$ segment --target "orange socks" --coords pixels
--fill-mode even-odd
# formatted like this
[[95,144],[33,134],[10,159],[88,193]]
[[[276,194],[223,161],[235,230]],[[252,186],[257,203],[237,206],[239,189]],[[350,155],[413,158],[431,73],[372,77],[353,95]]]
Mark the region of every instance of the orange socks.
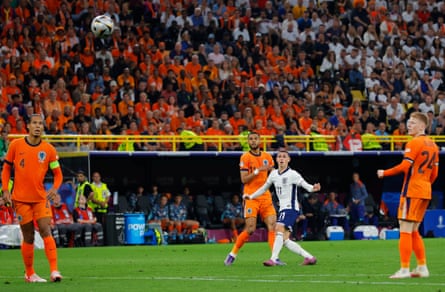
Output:
[[236,255],[244,244],[244,243],[248,241],[249,237],[249,235],[246,231],[242,231],[239,236],[238,236],[236,241],[232,249],[231,253],[234,255]]
[[58,271],[57,260],[57,255],[56,244],[54,239],[51,235],[47,237],[43,238],[44,244],[45,253],[49,263],[51,273],[53,271]]
[[410,260],[411,254],[413,250],[413,245],[412,234],[410,233],[404,232],[400,232],[399,249],[401,265],[401,268],[409,268],[410,264]]
[[426,258],[424,242],[418,231],[414,231],[416,232],[413,232],[411,237],[412,239],[412,248],[416,257],[418,266],[426,265]]
[[268,243],[270,247],[271,250],[273,250],[274,243],[275,239],[275,231],[268,231]]
[[31,276],[35,273],[33,265],[34,257],[34,244],[30,244],[25,242],[22,242],[21,247],[21,251],[23,260],[25,267],[25,272],[27,276]]

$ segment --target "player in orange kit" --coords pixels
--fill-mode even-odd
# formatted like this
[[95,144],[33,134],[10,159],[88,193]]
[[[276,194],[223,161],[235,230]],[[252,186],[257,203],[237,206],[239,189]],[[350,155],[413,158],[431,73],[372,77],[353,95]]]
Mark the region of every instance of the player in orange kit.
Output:
[[[28,124],[28,135],[23,138],[12,140],[5,158],[1,177],[3,182],[9,182],[12,170],[14,174],[14,181],[12,195],[8,189],[8,183],[2,183],[3,196],[6,202],[13,203],[19,222],[23,236],[23,241],[21,247],[22,256],[25,267],[25,282],[46,282],[46,280],[38,276],[34,270],[34,221],[36,221],[41,236],[44,242],[45,252],[50,268],[50,281],[55,282],[61,282],[62,276],[58,270],[56,244],[52,236],[50,224],[52,216],[50,202],[54,197],[63,180],[62,172],[58,160],[56,149],[51,144],[41,139],[44,129],[42,115],[33,114]],[[53,186],[46,192],[43,184],[45,176],[50,167],[54,176]]]
[[[418,230],[431,199],[432,191],[432,185],[438,176],[439,154],[438,147],[433,140],[426,136],[425,130],[428,126],[429,122],[427,115],[419,112],[413,112],[407,122],[408,134],[414,138],[406,144],[403,161],[396,166],[386,170],[377,170],[377,176],[380,178],[404,173],[404,180],[400,197],[400,201],[398,211],[398,216],[400,228],[399,250],[401,267],[396,273],[390,276],[390,278],[428,277],[429,273],[426,263],[425,246],[422,238]],[[417,266],[414,270],[410,272],[410,258],[413,251],[417,261]]]
[[[239,235],[231,251],[227,256],[224,262],[226,266],[232,265],[240,249],[248,240],[250,235],[256,230],[257,216],[261,216],[268,229],[268,244],[272,250],[275,236],[276,211],[272,201],[272,196],[268,190],[264,195],[252,200],[248,200],[244,201],[244,206],[245,228]],[[250,151],[243,153],[240,159],[240,171],[241,181],[244,185],[243,194],[252,194],[266,182],[269,171],[273,169],[274,163],[272,156],[268,153],[260,150],[260,135],[255,132],[250,132],[247,137]]]

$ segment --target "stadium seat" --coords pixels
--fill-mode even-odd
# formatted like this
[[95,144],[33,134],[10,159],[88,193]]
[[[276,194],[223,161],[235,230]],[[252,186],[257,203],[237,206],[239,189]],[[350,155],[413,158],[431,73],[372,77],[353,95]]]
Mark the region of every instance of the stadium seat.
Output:
[[217,221],[220,222],[222,213],[224,212],[226,203],[223,197],[221,196],[215,196],[214,199],[214,216]]
[[205,195],[200,194],[196,196],[196,200],[195,202],[196,206],[196,210],[197,216],[201,226],[205,228],[207,228],[210,226],[211,222],[208,210],[209,210],[209,207],[207,199]]
[[120,212],[124,213],[129,211],[129,207],[127,199],[125,196],[119,196],[118,199],[118,208],[119,212]]
[[354,100],[357,99],[361,101],[365,101],[366,99],[362,91],[360,90],[352,90],[350,91],[352,96]]
[[144,213],[145,217],[147,218],[151,211],[150,202],[148,197],[146,196],[141,196],[137,198],[136,208],[137,212],[141,212]]

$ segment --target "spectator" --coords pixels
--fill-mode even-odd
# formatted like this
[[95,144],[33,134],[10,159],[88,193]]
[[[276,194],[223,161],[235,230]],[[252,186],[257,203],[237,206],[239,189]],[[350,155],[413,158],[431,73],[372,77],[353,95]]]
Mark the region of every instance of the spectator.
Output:
[[389,126],[390,126],[389,131],[391,134],[397,128],[398,124],[404,121],[405,119],[405,110],[404,106],[400,103],[399,98],[395,96],[391,97],[390,102],[387,106],[386,108],[386,112]]
[[223,224],[230,227],[232,234],[232,241],[235,242],[238,236],[238,230],[244,225],[245,221],[243,214],[243,206],[241,202],[240,203],[240,198],[238,194],[232,194],[231,201],[226,203],[225,209],[221,216],[221,220]]
[[82,226],[78,223],[74,222],[73,217],[65,203],[64,204],[61,200],[60,194],[57,194],[53,200],[52,209],[53,218],[56,229],[57,228],[59,236],[59,246],[63,247],[67,247],[70,245],[71,235],[74,242],[74,246],[78,247],[82,246],[82,239],[81,241],[82,233]]
[[365,200],[365,210],[364,219],[363,223],[366,225],[373,225],[377,227],[378,227],[379,223],[379,212],[378,207],[374,200],[373,196],[370,193],[367,198]]
[[433,99],[431,95],[426,95],[424,99],[424,101],[419,104],[419,110],[424,113],[427,113],[431,111],[434,115],[436,114],[435,111],[435,106],[433,102]]
[[168,197],[166,194],[162,194],[160,198],[159,202],[154,204],[152,210],[151,217],[149,221],[149,223],[156,223],[160,224],[163,231],[166,232],[170,232],[172,231],[174,227],[173,223],[170,219],[169,210],[169,206]]
[[375,130],[375,135],[380,137],[379,141],[380,140],[382,147],[383,150],[389,150],[390,148],[390,146],[389,139],[385,139],[386,136],[389,136],[389,134],[387,131],[387,127],[386,123],[382,122],[380,122],[376,131]]
[[[81,225],[82,231],[82,235],[83,245],[87,247],[95,245],[99,246],[103,245],[103,231],[102,224],[97,222],[97,218],[94,216],[93,211],[87,204],[87,200],[82,193],[79,197],[78,207],[74,209],[73,214],[74,223],[75,222]],[[93,239],[94,237],[98,239],[95,242]]]
[[8,138],[8,134],[7,130],[3,127],[0,127],[0,135],[1,133],[0,140],[0,159],[3,161],[9,147],[10,141]]
[[352,64],[352,68],[349,71],[349,85],[352,91],[353,89],[363,91],[365,87],[365,79],[362,72],[360,72],[359,67],[359,63],[356,62]]
[[161,195],[158,190],[158,186],[156,185],[152,185],[151,187],[151,191],[149,192],[147,196],[148,196],[150,204],[150,208],[153,208],[155,204],[158,204],[160,200]]
[[356,120],[348,133],[347,133],[342,142],[342,145],[343,149],[341,150],[352,151],[361,151],[363,148],[363,146],[361,134],[361,124],[357,119],[357,122]]
[[364,219],[365,213],[365,202],[368,195],[367,189],[365,184],[361,181],[360,176],[358,172],[354,172],[352,175],[352,179],[353,181],[350,186],[350,207],[351,223],[354,225],[358,225],[363,223],[365,218]]
[[322,211],[326,213],[330,221],[329,225],[334,226],[341,225],[344,229],[346,234],[349,232],[349,220],[348,215],[349,211],[349,207],[345,208],[342,204],[337,201],[338,196],[336,192],[331,191],[328,195],[328,197],[323,204]]
[[[351,97],[350,89],[360,87],[349,76],[355,63],[360,63],[358,68],[365,81],[365,97],[373,107],[380,107],[380,121],[386,120],[386,107],[392,96],[399,97],[402,104],[432,96],[442,87],[443,52],[439,37],[443,21],[438,10],[408,3],[405,9],[395,3],[388,12],[385,2],[345,1],[321,1],[317,7],[310,1],[295,0],[280,6],[274,1],[241,9],[240,3],[214,4],[211,9],[204,3],[193,5],[185,9],[181,6],[168,8],[157,14],[152,2],[147,2],[148,12],[143,20],[141,16],[143,9],[137,5],[119,4],[111,5],[104,13],[112,16],[116,22],[114,35],[108,39],[95,39],[81,27],[95,14],[92,8],[71,15],[63,2],[60,9],[65,16],[54,15],[54,46],[50,45],[52,31],[47,28],[43,29],[36,38],[31,38],[27,27],[17,32],[18,38],[23,40],[16,51],[20,51],[20,59],[14,52],[12,40],[6,41],[2,48],[5,52],[2,94],[4,98],[0,108],[7,108],[9,113],[16,104],[6,98],[23,93],[22,105],[30,101],[35,113],[43,113],[47,119],[51,112],[47,108],[47,98],[54,89],[59,99],[65,95],[76,104],[75,114],[77,118],[80,105],[85,107],[85,117],[94,114],[94,92],[86,103],[76,103],[95,88],[104,88],[103,94],[109,95],[111,102],[122,115],[126,115],[127,102],[117,106],[125,93],[134,104],[145,91],[151,104],[155,103],[167,85],[165,81],[169,71],[176,75],[178,89],[173,85],[172,94],[177,94],[178,106],[186,111],[184,116],[189,116],[205,102],[201,97],[201,86],[207,81],[207,89],[219,88],[222,106],[232,95],[235,99],[226,109],[230,115],[241,108],[237,96],[244,92],[245,77],[255,97],[254,107],[258,96],[281,97],[286,93],[284,85],[296,96],[306,93],[309,105],[314,102],[315,96],[323,81],[339,83],[344,94],[335,94],[329,98],[333,106],[339,103],[349,107]],[[203,76],[194,89],[186,74],[197,69],[176,72],[179,68],[196,62],[189,49],[198,51],[197,57]],[[121,134],[121,126],[108,120],[112,134]],[[223,77],[218,75],[224,61],[230,69]],[[256,19],[257,31],[251,32],[251,18]],[[59,116],[62,127],[72,117],[68,110],[69,119]],[[430,15],[425,23],[415,24],[419,16],[424,20]],[[289,49],[285,42],[301,44]],[[252,44],[252,50],[246,50],[246,43]],[[220,111],[215,108],[216,118],[220,118]],[[146,21],[150,22],[151,30],[146,29]],[[19,106],[20,116],[27,120]],[[133,19],[128,7],[136,14]],[[431,104],[441,106],[433,99]],[[390,133],[395,127],[390,123]],[[76,119],[78,130],[81,122]],[[124,47],[123,40],[130,42]],[[300,33],[289,35],[289,31]],[[60,85],[65,79],[66,85]],[[197,102],[193,102],[195,93]]]
[[322,204],[319,200],[317,194],[310,194],[302,201],[302,211],[301,213],[303,216],[302,230],[303,232],[302,236],[303,240],[308,239],[319,239],[323,230],[324,218],[322,211]]
[[172,224],[173,230],[179,237],[180,241],[184,234],[188,234],[196,231],[199,227],[199,222],[190,218],[187,211],[187,206],[182,202],[183,198],[182,194],[176,194],[173,201],[169,206],[169,216]]

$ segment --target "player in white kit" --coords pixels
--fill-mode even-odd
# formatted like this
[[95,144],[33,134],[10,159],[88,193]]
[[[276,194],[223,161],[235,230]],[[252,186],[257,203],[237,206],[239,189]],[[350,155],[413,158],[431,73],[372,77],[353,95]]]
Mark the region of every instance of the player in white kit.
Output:
[[273,247],[271,258],[263,263],[266,266],[273,266],[280,265],[282,261],[277,261],[283,245],[291,251],[304,257],[303,265],[312,265],[316,264],[316,258],[304,249],[297,243],[289,239],[294,224],[299,215],[299,205],[297,191],[297,187],[301,186],[309,192],[314,192],[318,191],[322,188],[319,183],[312,185],[306,182],[304,178],[296,171],[289,167],[290,157],[289,153],[284,150],[279,150],[276,158],[278,169],[274,169],[269,175],[265,184],[252,194],[244,194],[243,199],[252,199],[261,195],[273,185],[277,196],[279,200],[279,213],[276,226],[276,236]]

